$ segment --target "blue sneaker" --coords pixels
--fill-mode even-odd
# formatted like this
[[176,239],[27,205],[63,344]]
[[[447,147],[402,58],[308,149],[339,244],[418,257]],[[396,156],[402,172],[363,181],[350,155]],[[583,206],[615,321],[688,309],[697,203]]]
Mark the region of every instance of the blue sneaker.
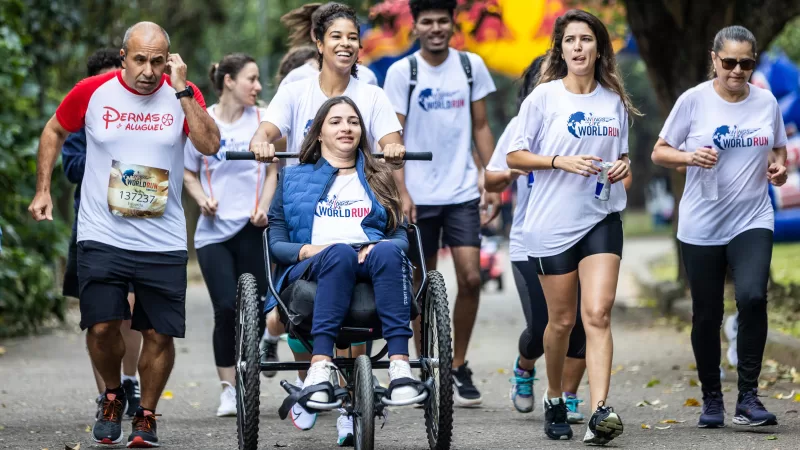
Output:
[[514,364],[514,377],[510,379],[512,386],[510,392],[510,398],[516,410],[521,413],[531,413],[534,409],[534,399],[533,386],[535,379],[535,368],[530,372],[523,369],[519,368],[519,356]]
[[756,388],[745,392],[740,392],[736,407],[736,413],[733,419],[734,425],[751,426],[766,426],[778,424],[776,416],[768,412],[758,397]]
[[725,410],[722,392],[718,391],[704,393],[703,398],[703,403],[702,412],[698,422],[698,428],[721,428],[725,427],[724,421],[725,415]]
[[567,419],[568,423],[573,424],[579,424],[584,422],[585,416],[578,410],[580,403],[583,403],[583,400],[579,399],[576,394],[567,392],[563,392],[563,397],[567,407]]

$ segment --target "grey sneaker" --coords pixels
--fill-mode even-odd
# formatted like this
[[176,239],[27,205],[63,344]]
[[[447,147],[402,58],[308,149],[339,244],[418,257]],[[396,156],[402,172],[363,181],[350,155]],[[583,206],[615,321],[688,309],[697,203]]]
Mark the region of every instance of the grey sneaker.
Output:
[[126,405],[126,398],[123,392],[116,393],[107,391],[102,399],[102,409],[100,417],[97,419],[93,427],[92,436],[95,442],[100,444],[113,445],[121,443],[123,439],[121,424]]

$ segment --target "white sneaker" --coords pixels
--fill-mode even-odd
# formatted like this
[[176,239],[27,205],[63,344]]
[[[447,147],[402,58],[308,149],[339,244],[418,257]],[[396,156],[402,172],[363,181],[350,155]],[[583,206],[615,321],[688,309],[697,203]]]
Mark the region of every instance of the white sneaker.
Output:
[[291,411],[290,417],[293,425],[297,428],[303,431],[309,430],[314,427],[317,417],[317,413],[311,413],[306,410],[299,404],[294,404]]
[[217,410],[216,415],[219,417],[229,417],[237,415],[236,396],[236,390],[229,382],[222,382],[223,390],[220,396],[220,404]]
[[337,422],[338,439],[337,443],[339,447],[350,447],[354,445],[354,433],[352,417],[347,415],[343,410],[340,410],[341,415],[338,417]]
[[[314,385],[316,385],[331,381],[331,374],[335,368],[334,364],[328,361],[320,361],[311,365],[307,373],[307,376],[304,382],[304,388]],[[328,403],[331,401],[327,392],[319,391],[310,396],[309,400],[320,403]]]
[[[411,370],[410,365],[407,361],[399,360],[394,360],[390,362],[389,373],[390,382],[397,379],[406,378],[416,379]],[[412,385],[396,386],[391,393],[391,400],[397,402],[407,401],[419,395],[417,388]]]

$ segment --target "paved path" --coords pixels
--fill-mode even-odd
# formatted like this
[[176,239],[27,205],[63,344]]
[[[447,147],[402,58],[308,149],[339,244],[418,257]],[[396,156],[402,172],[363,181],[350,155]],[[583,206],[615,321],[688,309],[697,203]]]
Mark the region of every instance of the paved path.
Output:
[[[614,320],[615,355],[610,402],[622,416],[627,430],[612,447],[632,449],[795,449],[800,447],[799,402],[766,398],[765,403],[780,416],[781,426],[767,430],[701,430],[695,427],[700,408],[682,406],[688,397],[700,398],[699,388],[689,386],[696,376],[689,366],[693,362],[688,334],[660,322],[648,311],[636,308],[636,294],[626,272],[622,278]],[[81,449],[99,448],[90,442],[88,427],[92,424],[94,388],[82,334],[72,325],[43,336],[1,342],[7,353],[0,357],[0,449],[64,450],[64,444],[81,442]],[[509,370],[515,356],[518,333],[524,325],[516,292],[493,292],[493,286],[484,294],[469,360],[485,400],[482,408],[456,410],[454,449],[584,448],[578,439],[568,442],[552,442],[543,437],[541,406],[533,414],[517,414],[508,402]],[[176,367],[167,387],[174,398],[160,401],[160,436],[166,449],[236,449],[235,418],[219,419],[214,416],[219,394],[213,362],[211,339],[212,311],[204,285],[196,284],[189,288],[187,309],[188,319],[187,338],[178,342]],[[335,448],[335,414],[322,415],[313,431],[301,432],[277,418],[277,406],[283,396],[276,382],[262,382],[260,448],[318,449]],[[427,449],[421,409],[394,409],[385,428],[376,432],[376,446],[382,449]],[[668,248],[669,242],[627,241],[624,270],[629,272],[631,265],[643,263],[655,245]],[[730,380],[723,383],[730,391],[726,396],[729,423],[734,409],[735,384]],[[795,387],[780,383],[763,394],[789,393]],[[446,262],[442,268],[450,287],[454,285],[452,270]],[[683,420],[662,431],[656,428],[661,420]],[[288,348],[282,342],[279,354],[288,359]],[[575,436],[583,436],[584,426],[575,426]],[[541,380],[534,391],[539,396],[545,385]],[[643,399],[659,405],[637,407]],[[650,388],[644,386],[653,379],[661,382]],[[540,378],[544,378],[544,362],[539,363]],[[509,270],[506,287],[513,289]],[[284,377],[294,379],[294,375],[285,372]],[[127,436],[130,425],[123,425]],[[583,385],[580,395],[587,395]]]

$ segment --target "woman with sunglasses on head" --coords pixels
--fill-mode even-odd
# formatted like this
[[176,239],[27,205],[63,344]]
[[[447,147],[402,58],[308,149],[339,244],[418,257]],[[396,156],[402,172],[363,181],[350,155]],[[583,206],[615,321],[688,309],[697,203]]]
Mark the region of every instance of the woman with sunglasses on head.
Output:
[[[606,403],[609,390],[613,345],[609,319],[615,298],[623,241],[620,213],[626,206],[626,193],[621,181],[629,176],[628,145],[628,114],[640,114],[631,103],[621,81],[607,29],[595,16],[580,10],[571,10],[556,20],[552,46],[539,84],[521,105],[517,128],[507,156],[508,167],[527,173],[533,171],[534,177],[523,228],[529,260],[536,266],[546,301],[549,319],[544,335],[548,387],[544,396],[545,432],[550,439],[570,439],[572,435],[562,394],[563,369],[576,319],[578,281],[581,286],[581,315],[586,337],[586,362],[590,384],[591,405],[597,408],[589,421],[584,440],[586,444],[604,444],[622,434],[622,420]],[[595,179],[602,169],[607,171],[609,196],[603,197]]]
[[[725,415],[719,368],[721,356],[720,332],[723,316],[724,289],[727,267],[732,269],[739,325],[737,338],[738,366],[738,396],[733,424],[750,426],[777,425],[777,417],[766,410],[756,394],[767,335],[767,292],[773,242],[774,214],[768,194],[768,183],[779,186],[786,182],[786,133],[780,109],[774,96],[768,91],[748,83],[756,64],[757,50],[755,36],[743,26],[730,26],[718,31],[711,50],[712,78],[685,92],[676,102],[661,132],[652,154],[654,163],[671,168],[687,167],[687,179],[679,210],[678,239],[693,301],[692,343],[703,394],[703,407],[698,426],[712,428],[723,427]],[[685,142],[685,152],[677,149]]]
[[221,132],[221,151],[213,156],[202,156],[189,142],[185,150],[184,183],[190,196],[199,204],[202,213],[198,221],[194,239],[199,264],[210,295],[214,311],[213,347],[218,374],[223,390],[216,416],[235,416],[237,411],[235,398],[235,346],[236,290],[239,276],[246,272],[255,273],[261,295],[266,294],[266,273],[253,268],[263,268],[265,263],[260,237],[267,224],[267,211],[275,188],[276,166],[244,161],[225,161],[225,152],[246,150],[264,112],[257,107],[257,99],[262,87],[259,81],[259,68],[251,56],[235,52],[226,56],[211,68],[210,75],[211,82],[219,97],[219,102],[209,107],[208,112],[215,121]]
[[[291,47],[296,47],[310,45],[316,46],[317,38],[315,34],[321,18],[329,13],[328,8],[336,8],[337,2],[323,3],[312,3],[304,5],[289,12],[281,17],[281,23],[290,30],[289,43]],[[322,68],[317,59],[311,60],[289,72],[280,82],[280,86],[296,81],[317,76]],[[365,66],[357,64],[356,78],[365,83],[377,86],[378,82],[375,73]]]

